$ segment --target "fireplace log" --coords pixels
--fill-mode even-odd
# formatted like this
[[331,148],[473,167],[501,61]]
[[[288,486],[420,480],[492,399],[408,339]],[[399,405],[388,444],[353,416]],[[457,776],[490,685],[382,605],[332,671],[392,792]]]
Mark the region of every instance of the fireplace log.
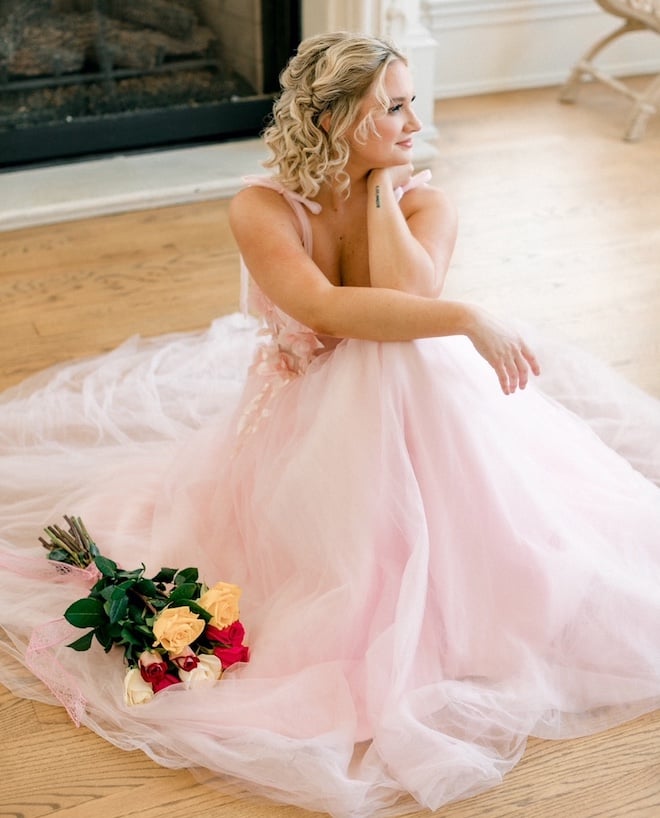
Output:
[[146,32],[123,30],[120,26],[106,28],[104,37],[97,37],[88,52],[90,60],[100,66],[129,68],[144,71],[152,70],[161,60],[162,52],[158,44],[151,41]]
[[29,24],[21,29],[19,37],[15,39],[12,47],[7,50],[2,61],[10,74],[23,76],[56,75],[78,71],[82,68],[85,58],[86,47],[92,38],[94,28],[91,19],[84,15],[67,15],[64,21],[60,18],[54,17],[43,18],[38,25]]
[[216,38],[211,29],[197,25],[186,39],[175,38],[154,29],[136,29],[131,24],[89,13],[66,13],[59,16],[49,16],[41,19],[38,25],[30,24],[20,27],[6,25],[0,28],[0,68],[4,68],[10,75],[28,77],[66,74],[81,71],[86,58],[103,67],[118,67],[139,70],[150,70],[161,64],[166,56],[200,56],[206,54]]
[[10,75],[25,76],[57,75],[79,71],[84,63],[84,50],[73,50],[63,45],[43,48],[36,45],[29,48],[17,49],[3,65],[8,69]]
[[134,3],[133,0],[109,0],[106,7],[106,13],[111,17],[157,30],[177,39],[186,39],[191,36],[198,21],[194,12],[166,0],[142,0],[138,3]]
[[104,20],[103,36],[97,38],[89,54],[99,65],[105,64],[106,58],[114,66],[144,70],[152,69],[162,62],[163,57],[170,56],[202,55],[206,53],[215,36],[211,30],[204,27],[196,27],[190,37],[185,40],[178,40],[156,31],[128,29],[115,20]]

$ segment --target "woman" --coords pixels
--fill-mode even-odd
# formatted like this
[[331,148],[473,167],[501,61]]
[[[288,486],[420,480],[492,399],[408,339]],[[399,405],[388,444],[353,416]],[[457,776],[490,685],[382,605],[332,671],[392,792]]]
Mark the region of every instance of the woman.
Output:
[[275,110],[275,121],[265,136],[283,188],[314,199],[311,223],[313,250],[308,254],[303,244],[300,222],[285,200],[260,186],[249,188],[234,199],[231,224],[248,268],[264,293],[288,315],[322,335],[397,342],[430,336],[467,335],[496,371],[506,395],[527,384],[529,367],[538,374],[538,363],[522,341],[472,306],[438,300],[455,242],[456,222],[453,210],[441,192],[424,185],[415,187],[399,204],[395,192],[411,184],[413,135],[421,128],[413,109],[414,89],[404,56],[389,46],[331,34],[306,42],[283,77],[283,93]]
[[[3,467],[12,495],[3,516],[3,623],[14,662],[1,667],[2,680],[23,695],[38,695],[20,669],[26,662],[82,722],[123,748],[139,747],[165,765],[200,767],[268,797],[341,816],[364,816],[440,805],[494,786],[521,756],[528,734],[559,738],[593,731],[656,708],[660,699],[660,489],[592,431],[588,423],[536,389],[537,359],[519,335],[474,306],[439,299],[454,243],[456,217],[444,196],[411,171],[412,135],[419,129],[405,57],[379,39],[339,33],[304,41],[282,77],[283,90],[265,137],[275,175],[252,179],[231,205],[231,223],[250,277],[250,300],[264,327],[241,399],[228,395],[232,418],[195,391],[208,380],[199,349],[224,350],[217,373],[235,351],[253,347],[229,321],[210,345],[162,338],[140,353],[110,356],[66,368],[8,398],[4,425],[38,399],[49,440],[27,440],[33,429],[16,420],[24,445]],[[247,626],[253,656],[211,689],[182,691],[175,684],[138,709],[125,707],[121,697],[122,668],[98,652],[77,653],[37,637],[77,594],[30,561],[32,538],[57,508],[81,514],[107,554],[123,564],[180,565],[194,561],[209,582],[223,578],[243,587],[242,618]],[[142,416],[131,417],[133,380],[124,360],[143,373],[165,360],[180,374],[182,359],[200,375],[172,398],[170,378],[142,393]],[[81,383],[85,402],[66,398],[71,383]],[[573,353],[558,359],[557,371],[571,371]],[[648,418],[657,425],[658,406],[649,399]],[[75,474],[56,469],[74,456]],[[52,419],[63,405],[67,410],[60,426]],[[658,458],[642,463],[657,474]],[[38,611],[28,600],[38,591]]]

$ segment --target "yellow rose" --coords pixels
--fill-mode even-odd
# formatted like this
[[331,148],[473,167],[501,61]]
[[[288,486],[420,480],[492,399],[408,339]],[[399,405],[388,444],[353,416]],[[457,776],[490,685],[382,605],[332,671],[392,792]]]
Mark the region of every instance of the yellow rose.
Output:
[[153,633],[156,638],[153,644],[154,647],[160,644],[169,653],[176,655],[180,654],[183,650],[202,634],[206,623],[197,614],[192,612],[188,606],[165,608],[155,621],[153,627]]
[[219,582],[203,594],[198,601],[200,606],[209,612],[212,617],[210,624],[215,627],[222,629],[234,623],[239,617],[239,609],[238,602],[241,595],[241,590],[238,586],[223,582]]

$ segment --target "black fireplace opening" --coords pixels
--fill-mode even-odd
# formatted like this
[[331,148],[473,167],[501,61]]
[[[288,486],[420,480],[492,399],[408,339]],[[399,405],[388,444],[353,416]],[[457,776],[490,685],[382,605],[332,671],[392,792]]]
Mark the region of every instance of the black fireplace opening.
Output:
[[75,0],[0,0],[0,169],[6,170],[37,163],[44,164],[112,153],[214,142],[257,135],[263,129],[279,86],[278,75],[301,40],[301,0]]

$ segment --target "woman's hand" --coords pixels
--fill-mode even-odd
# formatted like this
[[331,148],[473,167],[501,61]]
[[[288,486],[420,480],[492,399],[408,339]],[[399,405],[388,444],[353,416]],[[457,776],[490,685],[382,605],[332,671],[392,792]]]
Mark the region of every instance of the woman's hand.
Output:
[[540,367],[533,353],[519,334],[480,308],[472,308],[472,318],[467,328],[466,333],[479,353],[495,370],[504,394],[512,394],[517,388],[524,389],[528,382],[530,369],[534,375],[540,375]]
[[400,165],[391,166],[386,169],[390,177],[393,189],[403,187],[409,183],[414,173],[414,167],[412,162]]

